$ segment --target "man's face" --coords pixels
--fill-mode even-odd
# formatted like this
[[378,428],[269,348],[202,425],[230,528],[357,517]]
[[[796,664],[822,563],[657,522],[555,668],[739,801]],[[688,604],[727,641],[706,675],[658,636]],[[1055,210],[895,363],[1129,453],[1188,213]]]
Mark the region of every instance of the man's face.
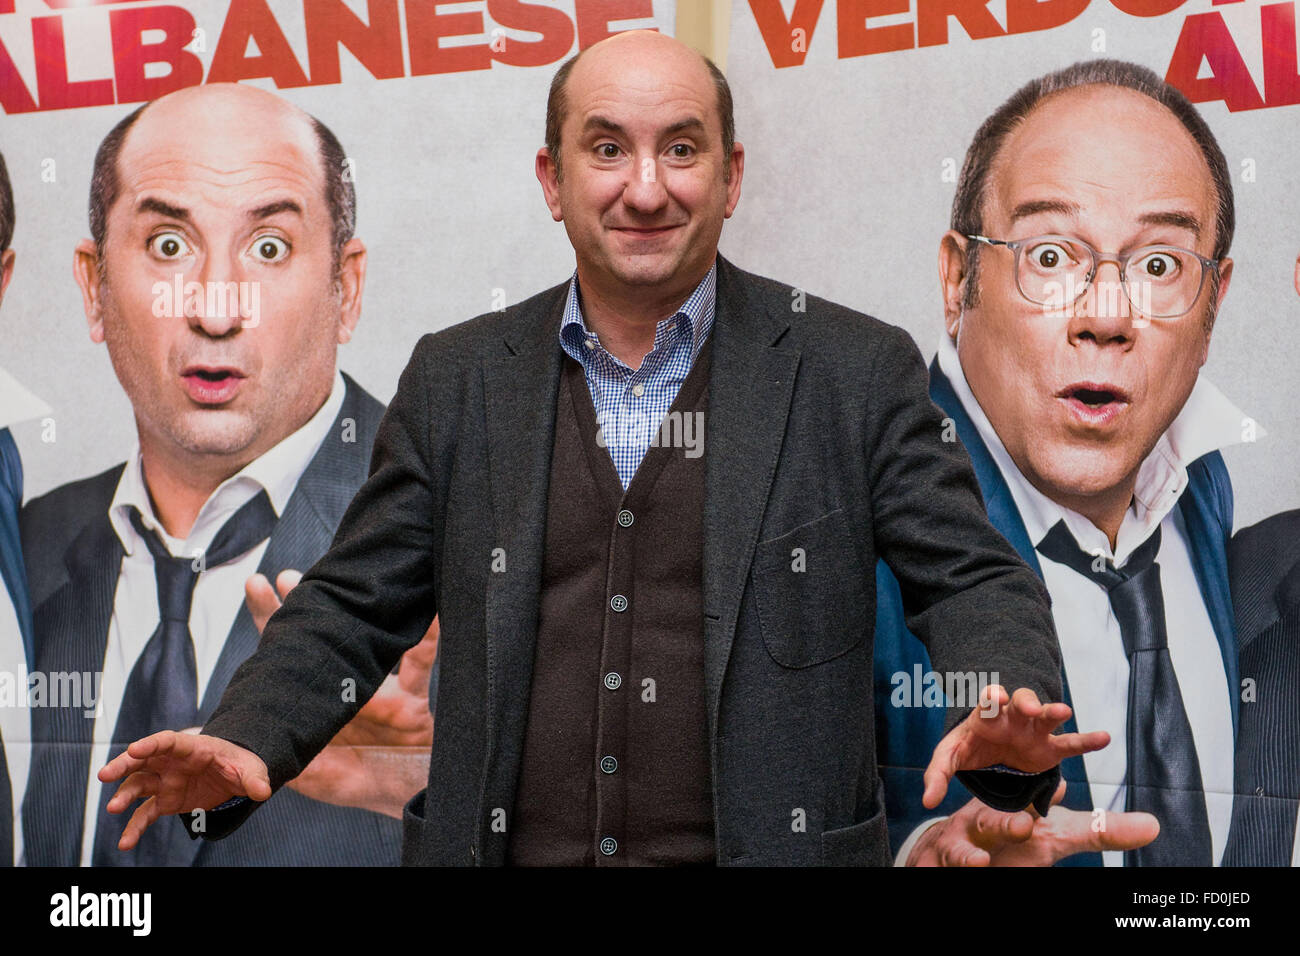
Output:
[[[1183,406],[1208,355],[1211,284],[1208,274],[1192,312],[1176,319],[1149,318],[1129,308],[1121,293],[1119,309],[1098,293],[1098,284],[1120,282],[1114,262],[1100,264],[1092,288],[1068,313],[1052,315],[1016,290],[1013,253],[1004,247],[980,248],[978,304],[962,313],[955,272],[944,275],[948,333],[956,335],[961,364],[974,393],[1018,468],[1033,485],[1057,502],[1088,514],[1090,499],[1118,494],[1125,503],[1139,466]],[[1210,258],[1215,240],[1216,198],[1208,166],[1188,132],[1172,114],[1142,94],[1107,86],[1091,86],[1054,96],[1039,106],[1005,142],[992,169],[984,212],[984,234],[1007,241],[1051,233],[1081,239],[1100,253],[1121,253],[1152,244],[1176,245]],[[960,254],[961,240],[949,232],[940,258]],[[1226,293],[1232,262],[1224,260],[1218,298]]]
[[[118,163],[120,194],[109,213],[103,263],[97,263],[90,241],[79,246],[76,271],[83,290],[92,339],[106,342],[115,371],[133,406],[143,447],[163,453],[225,457],[234,468],[252,460],[302,425],[324,401],[333,383],[337,343],[346,341],[358,317],[365,250],[356,239],[345,249],[341,281],[336,281],[322,166],[310,125],[275,97],[247,88],[209,87],[174,95],[147,109],[127,136]],[[178,276],[185,294],[174,296]]]
[[743,166],[743,150],[724,157],[716,92],[708,70],[697,55],[661,34],[622,34],[590,50],[576,63],[567,83],[567,111],[562,128],[560,153],[563,178],[557,180],[545,149],[538,156],[538,172],[554,219],[563,221],[576,254],[580,281],[607,294],[686,298],[714,261],[722,225],[738,202]]

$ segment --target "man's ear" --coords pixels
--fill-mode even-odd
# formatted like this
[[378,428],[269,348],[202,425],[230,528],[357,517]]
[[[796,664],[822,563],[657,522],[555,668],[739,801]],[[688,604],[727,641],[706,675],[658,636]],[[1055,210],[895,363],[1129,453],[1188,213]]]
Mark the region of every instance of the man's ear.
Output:
[[543,146],[537,153],[535,161],[535,170],[537,178],[543,189],[545,200],[554,221],[559,222],[563,221],[563,217],[560,199],[557,168],[547,148]]
[[734,143],[732,154],[728,161],[729,165],[728,170],[729,179],[727,183],[727,201],[724,218],[730,218],[739,200],[744,168],[744,146],[739,143]]
[[1297,256],[1294,277],[1294,282],[1297,294],[1300,294],[1300,256]]
[[84,311],[87,319],[90,337],[93,342],[100,343],[104,341],[102,306],[102,295],[99,266],[99,259],[95,243],[90,239],[83,239],[78,243],[74,252],[74,276],[82,294]]
[[944,311],[945,328],[949,336],[955,340],[960,326],[965,294],[965,281],[967,277],[966,260],[969,240],[956,230],[948,230],[941,239],[938,262]]
[[14,251],[11,247],[0,254],[0,302],[1,302],[12,278],[16,256]]
[[1219,279],[1217,299],[1215,303],[1216,316],[1221,308],[1228,290],[1233,273],[1234,261],[1228,257],[1219,261]]
[[350,340],[360,317],[367,262],[367,251],[361,239],[354,237],[344,245],[341,256],[338,281],[341,287],[341,296],[338,338],[339,344],[345,344]]
[[[1233,273],[1233,259],[1225,258],[1218,263],[1219,280],[1216,300],[1213,304],[1214,314],[1216,318],[1220,313]],[[1203,366],[1208,359],[1213,322],[1205,330],[1205,340],[1200,364]]]

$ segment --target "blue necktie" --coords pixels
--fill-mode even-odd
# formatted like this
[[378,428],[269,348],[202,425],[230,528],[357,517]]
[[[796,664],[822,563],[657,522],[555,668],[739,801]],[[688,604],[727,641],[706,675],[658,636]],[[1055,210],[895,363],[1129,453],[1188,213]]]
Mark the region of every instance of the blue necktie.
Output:
[[1130,668],[1127,707],[1127,731],[1126,810],[1150,812],[1160,822],[1160,834],[1150,845],[1124,853],[1125,866],[1212,866],[1212,846],[1200,768],[1189,723],[1168,650],[1165,612],[1156,555],[1162,538],[1159,526],[1119,570],[1107,559],[1100,570],[1094,566],[1095,558],[1081,550],[1063,521],[1058,522],[1037,546],[1039,553],[1092,579],[1105,588],[1120,629]]
[[[181,730],[198,725],[197,673],[189,621],[193,592],[200,571],[193,566],[198,559],[172,557],[156,533],[146,528],[137,509],[131,508],[130,520],[153,556],[159,605],[159,624],[133,668],[125,690],[110,753],[110,761],[125,750],[129,743],[164,729]],[[105,807],[116,787],[104,786],[101,795],[92,859],[92,866],[160,866],[169,863],[169,847],[175,835],[168,827],[151,826],[131,853],[123,853],[116,848],[132,811],[110,815]],[[260,492],[225,523],[203,557],[204,567],[216,567],[242,556],[271,534],[277,517],[265,491]]]

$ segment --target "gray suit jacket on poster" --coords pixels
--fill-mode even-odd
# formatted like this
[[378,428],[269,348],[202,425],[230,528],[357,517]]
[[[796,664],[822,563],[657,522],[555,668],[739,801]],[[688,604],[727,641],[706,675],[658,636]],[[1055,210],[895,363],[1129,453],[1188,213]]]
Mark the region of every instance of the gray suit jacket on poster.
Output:
[[[872,675],[875,562],[883,556],[902,581],[910,627],[927,642],[936,670],[999,672],[1004,683],[1060,700],[1059,656],[1044,587],[988,522],[968,458],[958,443],[946,442],[920,354],[906,332],[719,261],[716,315],[704,445],[706,468],[702,596],[717,861],[722,864],[886,864],[890,860],[875,750]],[[438,612],[441,616],[437,722],[427,789],[407,804],[404,864],[499,864],[504,862],[528,708],[536,632],[555,409],[562,359],[558,336],[567,283],[509,308],[421,338],[377,436],[370,477],[348,509],[330,552],[313,567],[269,625],[261,650],[238,670],[205,732],[237,742],[265,759],[275,788],[292,778],[352,715],[337,693],[340,679],[354,677],[363,701]],[[1055,787],[1056,770],[1008,786],[1021,807]],[[802,547],[807,570],[793,574],[792,553]]]
[[[21,514],[21,530],[35,616],[36,669],[42,671],[101,672],[123,550],[107,514],[124,465],[119,465],[95,477],[72,482],[28,503]],[[193,842],[179,824],[165,820],[161,825],[172,827],[170,858],[175,865],[393,865],[399,861],[401,826],[397,820],[364,810],[331,806],[287,791],[246,827],[225,842]],[[272,580],[283,568],[307,568],[326,551],[341,516],[362,481],[384,407],[345,374],[346,395],[331,431],[304,472],[274,530],[258,569]],[[85,718],[80,707],[33,708],[33,764],[22,817],[27,865],[79,866],[88,773],[99,770],[89,766],[94,721]],[[238,613],[200,703],[200,720],[208,718],[236,668],[257,649],[260,640],[246,605]],[[340,440],[346,418],[355,421],[354,443]],[[125,853],[122,862],[131,866],[131,854]]]
[[1253,682],[1253,694],[1242,694],[1235,761],[1234,807],[1231,831],[1223,866],[1291,866],[1300,801],[1300,510],[1277,514],[1233,535],[1228,554],[1231,585],[1239,639],[1240,676]]

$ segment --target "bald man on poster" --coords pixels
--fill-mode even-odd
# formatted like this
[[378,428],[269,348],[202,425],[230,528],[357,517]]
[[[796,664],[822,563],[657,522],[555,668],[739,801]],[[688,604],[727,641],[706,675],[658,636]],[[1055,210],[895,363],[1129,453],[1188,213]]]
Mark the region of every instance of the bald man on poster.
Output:
[[[338,346],[349,341],[360,317],[367,253],[354,231],[356,199],[342,147],[328,128],[278,96],[246,86],[215,84],[178,91],[128,114],[108,133],[97,152],[90,194],[91,237],[78,244],[73,261],[92,342],[103,343],[132,409],[138,442],[124,463],[27,502],[20,521],[35,623],[35,673],[101,674],[96,705],[66,700],[32,710],[34,750],[24,802],[25,854],[28,865],[396,865],[400,855],[400,805],[419,788],[433,723],[428,712],[428,661],[405,690],[397,678],[343,729],[272,812],[227,842],[194,843],[177,830],[153,841],[145,854],[118,851],[123,820],[104,811],[109,792],[92,773],[141,732],[194,729],[212,712],[232,672],[258,646],[257,614],[243,608],[246,588],[259,597],[323,555],[347,502],[363,481],[383,406],[337,367]],[[379,759],[384,773],[367,773],[390,733],[419,742],[418,777],[403,791],[402,759]],[[390,723],[395,713],[412,717],[409,738]],[[234,128],[257,133],[231,139]]]
[[200,736],[163,733],[138,741],[101,771],[103,781],[125,779],[109,806],[120,813],[142,798],[122,838],[127,849],[162,815],[209,807],[207,837],[218,836],[270,797],[350,718],[336,687],[351,678],[363,700],[439,613],[441,673],[428,787],[405,808],[404,864],[886,864],[890,861],[873,735],[871,571],[879,554],[907,584],[910,617],[940,669],[1001,675],[982,702],[955,706],[925,780],[926,802],[938,802],[955,773],[1000,807],[1048,806],[1061,759],[1105,745],[1106,734],[1052,734],[1070,712],[1059,700],[1059,657],[1045,590],[986,520],[968,458],[942,435],[918,350],[903,331],[737,268],[716,253],[722,227],[739,200],[745,152],[735,140],[730,88],[712,64],[677,41],[653,32],[630,32],[600,42],[562,65],[553,82],[536,170],[551,217],[563,222],[578,262],[574,277],[518,305],[422,338],[377,435],[370,477],[347,511],[331,551],[309,571],[269,623],[261,650],[241,668]]

